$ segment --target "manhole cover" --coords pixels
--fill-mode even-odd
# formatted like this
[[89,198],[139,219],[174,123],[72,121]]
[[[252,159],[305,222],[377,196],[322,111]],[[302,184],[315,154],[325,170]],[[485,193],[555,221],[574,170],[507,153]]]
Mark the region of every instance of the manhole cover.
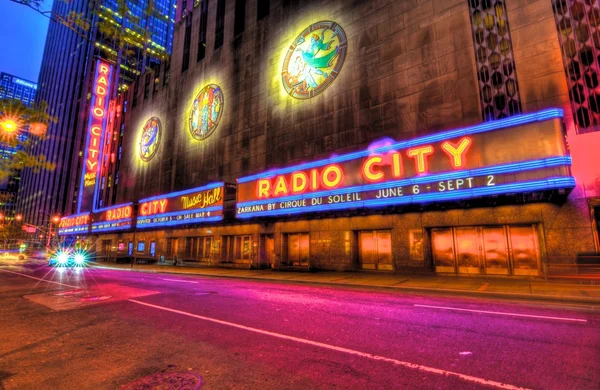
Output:
[[129,384],[126,385],[121,389],[126,390],[192,390],[199,389],[202,385],[203,382],[202,377],[194,373],[185,373],[158,373],[145,377],[139,379]]
[[88,296],[84,296],[78,299],[79,302],[89,302],[102,301],[107,300],[112,298],[113,297],[109,295],[101,296],[92,296],[86,295]]

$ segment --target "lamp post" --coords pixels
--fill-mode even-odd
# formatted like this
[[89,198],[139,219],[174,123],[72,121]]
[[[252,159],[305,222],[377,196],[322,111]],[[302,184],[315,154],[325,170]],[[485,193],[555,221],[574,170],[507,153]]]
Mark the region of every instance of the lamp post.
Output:
[[51,243],[51,239],[53,234],[52,229],[54,224],[58,224],[60,221],[60,216],[56,215],[55,215],[50,219],[49,220],[48,225],[47,245],[45,246],[50,247]]

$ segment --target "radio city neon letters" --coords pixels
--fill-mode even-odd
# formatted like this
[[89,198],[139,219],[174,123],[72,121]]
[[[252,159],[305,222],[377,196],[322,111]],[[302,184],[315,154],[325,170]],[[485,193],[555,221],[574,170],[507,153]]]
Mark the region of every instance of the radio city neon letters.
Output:
[[84,175],[84,186],[94,185],[97,177],[97,170],[99,159],[102,130],[104,119],[106,114],[111,68],[109,64],[102,61],[98,61],[96,73],[92,91],[93,95],[88,139],[85,165],[86,167]]
[[89,220],[89,214],[85,214],[87,215],[82,215],[78,216],[61,218],[59,225],[59,228],[68,228],[76,226],[87,225]]
[[[256,194],[258,199],[265,199],[313,192],[321,190],[329,190],[338,188],[343,185],[344,171],[340,165],[330,164],[319,168],[315,168],[305,171],[298,171],[269,178],[259,179],[256,183]],[[414,164],[414,172],[419,175],[427,173],[429,157],[435,153],[436,148],[432,145],[425,145],[407,149],[403,151],[392,151],[384,155],[378,154],[366,157],[362,163],[360,173],[367,182],[374,183],[392,179],[398,179],[406,176],[404,159]],[[469,137],[463,137],[455,143],[448,141],[441,143],[440,148],[448,158],[450,169],[464,169],[466,162],[466,156],[474,141]],[[387,175],[381,168],[384,166],[390,166]]]
[[168,199],[162,199],[141,203],[140,208],[140,215],[145,216],[164,213],[167,209]]
[[106,220],[109,221],[117,220],[121,219],[130,218],[132,217],[132,206],[128,205],[112,209],[106,211]]

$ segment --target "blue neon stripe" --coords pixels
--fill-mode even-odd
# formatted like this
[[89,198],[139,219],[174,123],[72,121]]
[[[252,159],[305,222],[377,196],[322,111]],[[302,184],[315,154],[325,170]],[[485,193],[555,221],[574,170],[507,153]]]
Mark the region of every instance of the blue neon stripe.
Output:
[[178,220],[166,222],[156,223],[150,223],[141,225],[137,224],[136,228],[140,229],[151,228],[155,228],[167,226],[171,226],[188,224],[197,223],[201,223],[217,221],[221,221],[223,218],[223,216],[210,216],[212,217],[199,218],[184,220]]
[[289,173],[299,170],[304,170],[330,164],[343,162],[368,156],[372,154],[383,153],[393,150],[404,149],[424,144],[436,142],[463,136],[486,132],[550,119],[563,118],[564,114],[562,109],[553,108],[534,113],[518,115],[507,118],[458,129],[421,137],[406,141],[397,142],[391,145],[333,157],[325,159],[283,168],[266,171],[254,175],[238,178],[238,183],[243,183],[263,178],[267,178],[282,174]]
[[224,182],[215,182],[204,186],[180,191],[151,197],[140,200],[139,203],[142,203],[150,201],[174,197],[184,195],[191,193],[203,191],[225,186],[224,185]]
[[405,195],[401,197],[369,200],[326,205],[307,206],[302,208],[294,209],[284,209],[269,211],[262,211],[238,215],[237,218],[245,219],[262,216],[268,216],[287,215],[320,211],[327,211],[352,208],[369,207],[378,207],[392,205],[400,205],[414,203],[428,203],[438,201],[444,201],[456,199],[466,199],[484,196],[512,193],[520,193],[539,190],[545,190],[575,187],[575,179],[572,177],[558,177],[541,180],[498,185],[491,187],[484,187],[473,189],[457,190],[449,192],[439,193],[430,193],[419,195]]
[[389,182],[370,184],[359,186],[348,187],[340,189],[323,191],[313,193],[303,194],[271,199],[242,202],[238,203],[237,207],[251,206],[276,202],[289,201],[333,195],[340,195],[355,192],[361,192],[382,189],[392,188],[402,186],[431,183],[440,180],[444,180],[466,178],[472,176],[482,176],[491,174],[514,173],[522,171],[553,167],[564,165],[571,165],[571,156],[560,156],[517,163],[513,163],[462,171],[452,171]]
[[106,207],[102,208],[95,209],[94,211],[98,213],[98,212],[102,212],[110,210],[115,209],[122,207],[130,206],[134,203],[132,202],[128,202],[130,203],[127,203],[116,205]]
[[72,219],[70,218],[85,216],[90,214],[90,212],[83,212],[81,213],[69,215],[64,217],[64,219]]

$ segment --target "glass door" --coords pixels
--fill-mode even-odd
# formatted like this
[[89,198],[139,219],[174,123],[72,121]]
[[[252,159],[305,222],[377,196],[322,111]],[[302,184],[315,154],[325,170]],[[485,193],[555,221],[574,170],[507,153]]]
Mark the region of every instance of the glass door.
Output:
[[485,270],[486,274],[495,275],[509,275],[509,261],[506,231],[505,226],[500,226],[496,227],[482,227],[483,239],[483,251],[485,266]]
[[539,275],[539,264],[537,252],[537,239],[534,228],[533,226],[510,226],[508,228],[509,232],[513,266],[513,271],[514,275]]
[[481,274],[481,260],[479,234],[478,228],[474,227],[462,227],[460,228],[455,228],[454,232],[456,244],[456,256],[458,273],[471,274]]
[[452,228],[446,228],[444,229],[432,229],[431,233],[433,258],[434,258],[435,271],[441,273],[456,273],[455,265],[454,238]]

